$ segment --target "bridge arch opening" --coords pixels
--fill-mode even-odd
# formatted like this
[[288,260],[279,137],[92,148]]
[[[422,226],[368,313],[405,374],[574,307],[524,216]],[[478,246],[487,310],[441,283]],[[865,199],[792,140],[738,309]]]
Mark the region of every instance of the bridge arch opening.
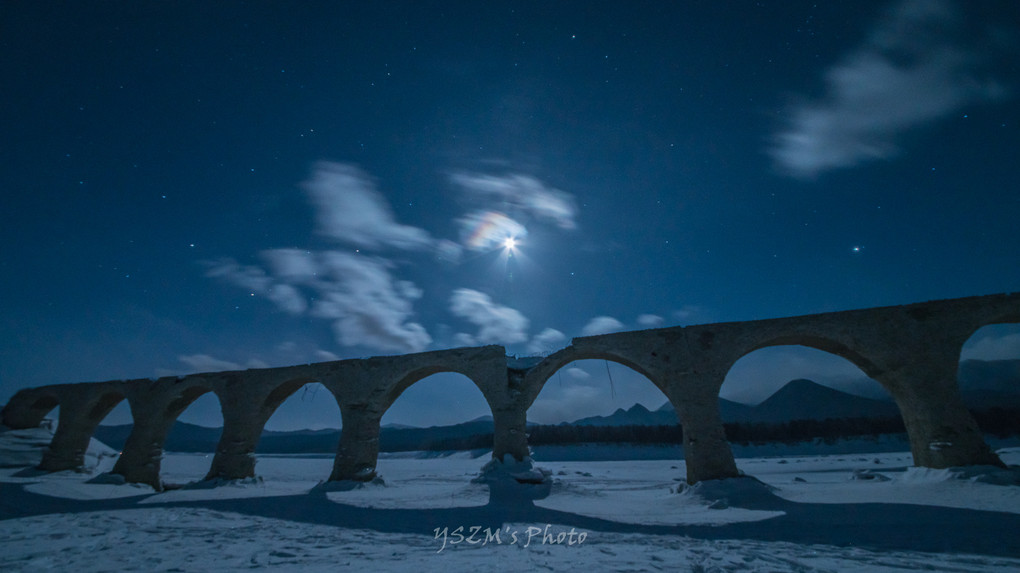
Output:
[[169,488],[202,480],[208,472],[223,430],[223,419],[222,408],[219,398],[210,387],[196,385],[186,389],[168,404],[164,413],[172,422],[163,445],[163,457],[160,466],[160,478]]
[[[270,393],[262,407],[269,416],[258,439],[255,449],[256,456],[301,455],[287,459],[288,475],[300,475],[320,481],[326,479],[330,474],[333,458],[336,454],[342,429],[341,413],[336,399],[330,390],[316,380],[296,379],[282,384]],[[265,474],[270,465],[258,467],[258,474],[268,479],[275,478]]]
[[59,399],[54,396],[43,396],[34,401],[30,407],[32,417],[38,417],[39,424],[55,430],[59,419],[60,409]]
[[[666,396],[651,379],[623,361],[610,358],[595,359],[579,358],[561,364],[546,379],[528,411],[528,421],[536,425],[531,427],[529,442],[536,461],[561,461],[577,454],[568,452],[571,447],[584,443],[606,443],[612,445],[599,455],[611,459],[617,446],[637,443],[654,444],[658,457],[675,460],[683,457],[680,425],[672,405]],[[660,448],[662,443],[675,444],[675,448]],[[617,457],[624,454],[616,451]]]
[[887,390],[850,359],[825,350],[803,345],[780,344],[761,347],[744,355],[730,366],[720,391],[720,413],[735,458],[759,456],[762,448],[778,450],[783,445],[799,448],[809,453],[837,452],[840,438],[875,440],[874,448],[892,451],[909,450],[909,443],[877,436],[905,432],[898,407]]
[[[414,487],[419,489],[422,500],[434,500],[435,506],[458,506],[481,506],[488,502],[488,492],[485,486],[471,483],[469,478],[448,480],[449,475],[467,476],[477,472],[482,458],[492,451],[494,427],[491,408],[480,388],[466,374],[450,371],[419,371],[410,373],[393,387],[388,398],[389,406],[380,419],[379,450],[374,471],[390,485]],[[402,481],[412,477],[403,473],[409,462],[406,457],[434,458],[444,456],[443,470],[434,476],[414,476],[414,483]]]
[[1020,354],[1020,323],[998,323],[984,326],[975,331],[962,347],[957,375],[958,386],[962,400],[973,415],[980,429],[987,435],[986,440],[993,439],[992,448],[996,447],[995,440],[1017,436],[1020,432]]
[[[470,423],[480,428],[488,428],[483,432],[491,436],[488,441],[475,439],[484,448],[492,448],[492,410],[481,390],[471,378],[464,374],[452,371],[412,373],[395,386],[389,398],[390,405],[382,416],[381,423],[385,430],[380,439],[380,452],[407,451],[413,450],[415,444],[437,448],[442,448],[443,436],[456,437],[453,432],[438,433],[436,437],[419,440],[408,436],[414,432],[393,432],[397,430],[412,428],[441,428]],[[460,437],[477,436],[476,429],[465,428]],[[462,446],[448,449],[466,449]]]

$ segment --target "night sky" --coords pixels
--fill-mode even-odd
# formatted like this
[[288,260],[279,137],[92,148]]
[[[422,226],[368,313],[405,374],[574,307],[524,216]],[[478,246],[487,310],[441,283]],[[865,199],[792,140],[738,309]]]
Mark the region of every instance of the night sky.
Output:
[[[0,157],[0,403],[22,387],[302,363],[495,343],[520,356],[555,351],[578,335],[665,326],[758,319],[1012,291],[1020,288],[1020,5],[1013,0],[953,2],[721,2],[15,2],[0,6]],[[600,362],[576,363],[553,378],[528,417],[554,423],[641,403],[653,409],[666,400],[649,382],[622,366]],[[849,363],[821,352],[791,347],[759,351],[736,364],[723,395],[757,402],[794,376],[832,382],[862,375]],[[464,421],[488,412],[480,392],[459,375],[436,375],[409,389],[383,421],[423,425]],[[307,386],[270,421],[270,428],[338,425],[338,410],[321,388]],[[964,357],[1020,358],[1020,328],[996,327],[979,331]],[[207,395],[181,418],[216,426],[219,405]],[[106,423],[129,420],[123,404]]]

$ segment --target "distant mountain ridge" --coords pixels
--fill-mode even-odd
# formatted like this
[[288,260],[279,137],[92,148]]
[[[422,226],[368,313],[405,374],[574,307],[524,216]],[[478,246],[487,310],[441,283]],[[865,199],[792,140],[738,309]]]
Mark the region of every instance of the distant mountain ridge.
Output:
[[[724,423],[776,423],[799,419],[823,420],[829,418],[876,417],[898,415],[898,410],[893,403],[861,397],[827,387],[805,379],[797,379],[788,383],[762,403],[755,406],[749,406],[721,398],[719,402],[720,414]],[[606,426],[639,425],[664,425],[677,423],[677,416],[671,404],[667,401],[654,412],[637,403],[628,410],[620,409],[608,416],[586,417],[572,423],[575,425]]]

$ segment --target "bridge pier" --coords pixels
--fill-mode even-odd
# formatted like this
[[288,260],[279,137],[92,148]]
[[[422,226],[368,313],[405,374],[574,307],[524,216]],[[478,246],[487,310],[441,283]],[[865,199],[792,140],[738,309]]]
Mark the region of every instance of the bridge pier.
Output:
[[254,452],[267,419],[262,415],[258,408],[247,404],[241,405],[234,404],[223,408],[224,426],[211,466],[204,480],[221,479],[229,480],[251,478],[255,477],[256,460]]
[[334,468],[328,481],[342,481],[346,480],[363,481],[370,481],[376,477],[376,468],[378,459],[382,412],[368,404],[360,404],[341,405],[342,426],[341,437],[334,463]]
[[173,421],[157,420],[140,422],[136,415],[133,428],[111,473],[122,476],[126,482],[146,484],[151,486],[158,491],[162,491],[162,484],[160,480],[160,472],[164,441]]
[[91,441],[91,437],[96,427],[106,416],[124,397],[119,392],[111,391],[101,394],[89,392],[84,388],[72,388],[67,389],[68,395],[61,407],[57,429],[48,449],[45,453],[38,468],[50,472],[81,468],[85,463],[85,455]]
[[209,387],[199,384],[197,380],[184,379],[184,383],[176,378],[164,378],[157,381],[139,381],[125,387],[133,418],[133,428],[111,473],[122,476],[126,482],[148,484],[158,491],[163,489],[160,472],[166,437],[179,415],[200,396],[210,391]]
[[675,383],[668,388],[669,392],[667,396],[677,413],[683,428],[683,444],[687,473],[687,483],[692,484],[702,481],[738,477],[740,473],[736,466],[730,445],[726,437],[718,406],[718,384]]
[[940,357],[924,356],[925,360],[915,361],[890,373],[877,377],[890,391],[899,407],[907,432],[915,465],[938,469],[970,465],[991,465],[1001,467],[1006,466],[987,444],[973,416],[962,402],[957,385],[957,364]]
[[493,410],[494,434],[493,451],[492,458],[498,460],[503,460],[506,455],[510,455],[517,461],[521,461],[530,456],[530,452],[527,440],[527,432],[526,409],[520,404],[516,404]]

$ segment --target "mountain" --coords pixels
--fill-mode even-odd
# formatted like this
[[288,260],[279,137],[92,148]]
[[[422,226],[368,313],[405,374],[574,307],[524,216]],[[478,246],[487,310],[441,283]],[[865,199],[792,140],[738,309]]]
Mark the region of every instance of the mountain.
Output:
[[890,402],[861,397],[827,387],[805,379],[799,379],[789,382],[763,402],[752,408],[749,421],[756,422],[776,423],[799,419],[823,420],[829,418],[883,417],[899,415],[898,408]]
[[1012,394],[1020,393],[1020,359],[1015,360],[997,360],[993,361],[971,360],[962,360],[958,373],[958,379],[961,390],[965,393],[970,391],[989,390]]
[[677,424],[677,418],[672,408],[664,411],[661,407],[655,411],[650,411],[643,405],[636,403],[629,409],[618,408],[613,414],[606,416],[593,416],[575,420],[569,424],[579,426],[616,426],[633,425],[648,426]]
[[[626,410],[619,408],[613,414],[606,416],[594,416],[575,420],[571,425],[605,426],[644,425],[650,426],[663,425],[674,425],[678,423],[678,418],[671,403],[667,401],[654,411],[650,411],[641,404],[637,404]],[[720,398],[719,403],[720,414],[724,422],[742,422],[750,420],[753,408],[747,405]]]
[[[757,406],[751,406],[720,398],[719,403],[720,415],[724,423],[741,423],[762,422],[769,423],[784,422],[796,419],[812,419],[898,416],[898,408],[891,402],[866,398],[826,387],[806,379],[798,379],[788,383],[766,400]],[[580,426],[667,425],[677,424],[677,417],[671,403],[667,401],[655,411],[649,411],[639,403],[626,410],[619,408],[612,415],[588,417],[577,420],[571,423]]]

